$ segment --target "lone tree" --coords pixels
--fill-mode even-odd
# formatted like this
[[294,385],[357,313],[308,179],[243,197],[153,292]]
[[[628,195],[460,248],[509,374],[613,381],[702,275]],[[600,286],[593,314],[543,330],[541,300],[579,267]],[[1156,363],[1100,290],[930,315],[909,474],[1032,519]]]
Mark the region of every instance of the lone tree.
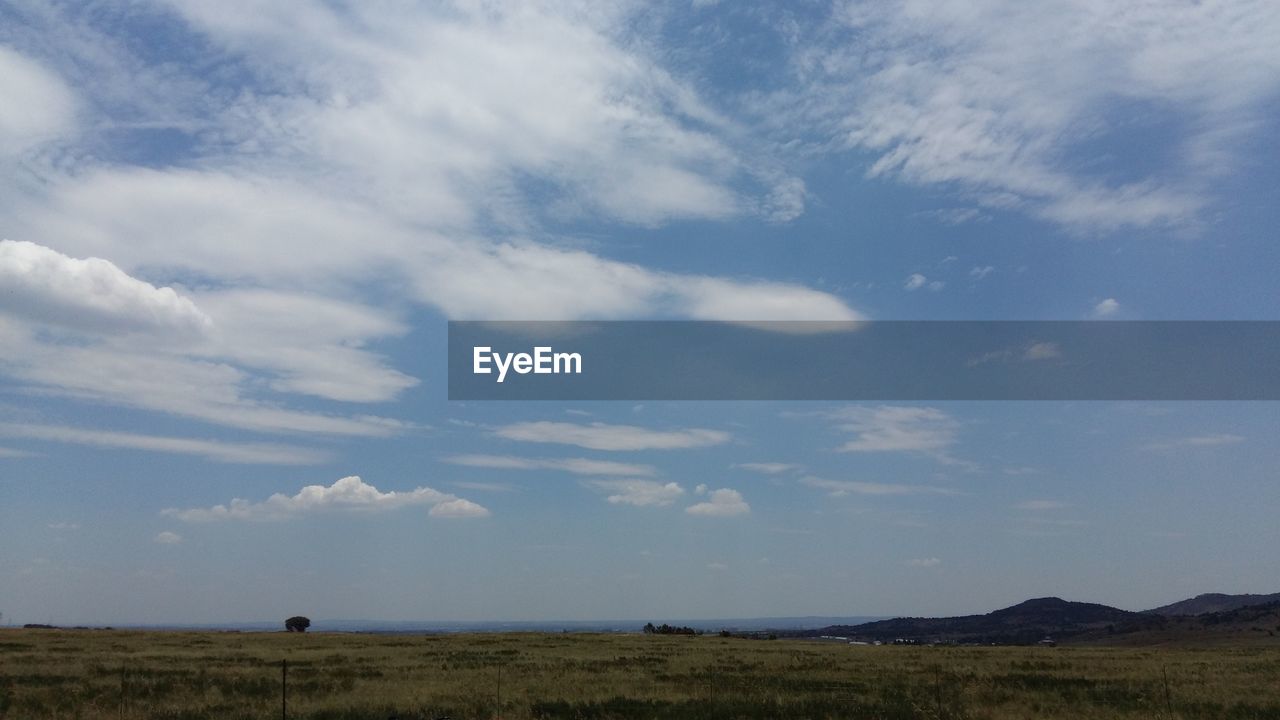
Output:
[[307,618],[302,616],[294,616],[285,621],[286,630],[289,632],[305,632],[312,622]]

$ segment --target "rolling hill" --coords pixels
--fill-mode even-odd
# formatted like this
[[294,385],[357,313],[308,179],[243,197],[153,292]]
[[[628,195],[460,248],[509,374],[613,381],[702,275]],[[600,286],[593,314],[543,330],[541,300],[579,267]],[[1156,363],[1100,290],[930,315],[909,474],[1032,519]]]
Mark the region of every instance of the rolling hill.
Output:
[[898,618],[849,626],[844,625],[832,626],[806,634],[813,636],[841,636],[853,639],[888,642],[894,641],[999,644],[1033,644],[1047,637],[1062,639],[1094,632],[1116,632],[1160,622],[1160,618],[1098,604],[1067,601],[1056,597],[1034,599],[986,614],[944,618]]
[[1170,617],[1181,616],[1193,616],[1208,613],[1221,613],[1245,607],[1280,602],[1280,593],[1266,594],[1239,594],[1205,593],[1197,596],[1146,611],[1146,612]]

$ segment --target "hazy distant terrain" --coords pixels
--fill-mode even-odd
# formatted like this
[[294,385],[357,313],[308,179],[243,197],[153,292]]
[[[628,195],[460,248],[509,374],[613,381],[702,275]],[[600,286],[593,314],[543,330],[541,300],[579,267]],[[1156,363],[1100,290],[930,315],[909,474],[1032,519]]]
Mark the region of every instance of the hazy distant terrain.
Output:
[[[1280,595],[1213,595],[1201,596],[1145,612],[1133,612],[1094,603],[1073,602],[1054,597],[1034,599],[985,614],[939,618],[896,618],[851,625],[839,624],[795,634],[802,636],[839,636],[862,641],[967,644],[1032,645],[1041,641],[1107,643],[1128,645],[1174,643],[1197,644],[1247,643],[1280,644]],[[1197,613],[1189,612],[1198,607],[1225,608]]]
[[1228,611],[1249,606],[1280,602],[1280,593],[1266,594],[1236,594],[1208,593],[1150,610],[1147,612],[1167,616],[1188,616]]

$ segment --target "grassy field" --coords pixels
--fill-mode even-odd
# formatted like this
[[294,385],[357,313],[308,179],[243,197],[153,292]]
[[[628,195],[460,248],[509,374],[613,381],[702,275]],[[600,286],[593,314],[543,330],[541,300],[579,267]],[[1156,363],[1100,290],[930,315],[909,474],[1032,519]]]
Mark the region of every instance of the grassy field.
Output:
[[288,717],[333,720],[451,717],[455,720],[547,718],[1179,718],[1280,718],[1280,648],[1213,648],[1209,649],[876,647],[798,641],[626,635],[532,634],[417,636],[322,634],[28,630],[0,630],[0,718],[261,719],[281,717],[281,660],[288,660]]

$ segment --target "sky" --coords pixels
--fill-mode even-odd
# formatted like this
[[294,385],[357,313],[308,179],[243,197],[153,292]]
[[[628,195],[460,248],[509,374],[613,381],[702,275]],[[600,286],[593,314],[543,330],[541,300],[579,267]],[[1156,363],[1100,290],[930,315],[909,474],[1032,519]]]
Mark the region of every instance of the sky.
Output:
[[1203,592],[1274,592],[1280,588],[1279,409],[1267,402],[449,402],[446,390],[447,320],[1279,320],[1280,5],[1263,0],[1102,2],[1095,0],[924,2],[413,3],[286,0],[63,2],[0,0],[0,22],[0,622],[139,624],[257,621],[289,617],[425,620],[566,620],[977,613],[1048,594],[1142,610]]

